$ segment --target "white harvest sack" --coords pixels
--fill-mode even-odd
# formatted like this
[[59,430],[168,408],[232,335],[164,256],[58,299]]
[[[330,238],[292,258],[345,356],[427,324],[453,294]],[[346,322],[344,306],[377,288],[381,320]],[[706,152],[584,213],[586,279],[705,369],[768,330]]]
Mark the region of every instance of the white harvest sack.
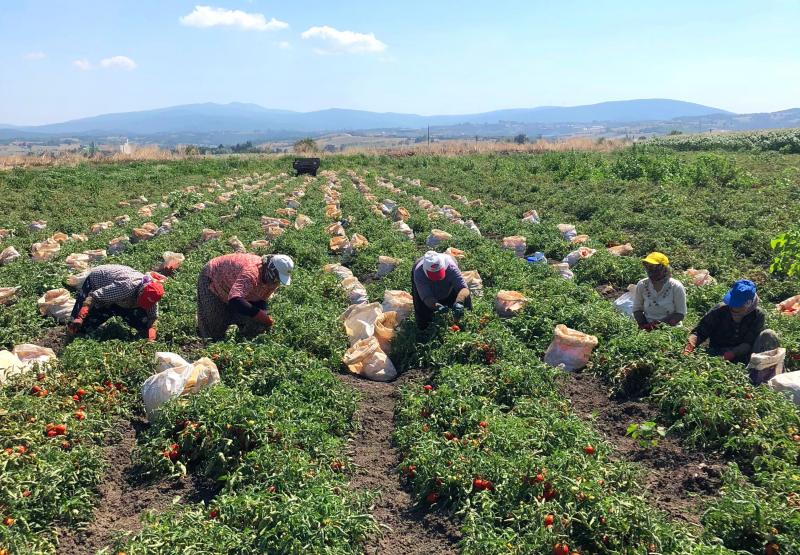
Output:
[[786,350],[785,348],[778,348],[764,352],[752,354],[747,367],[751,382],[757,385],[766,382],[783,373]]
[[776,391],[790,393],[793,401],[796,405],[800,406],[800,371],[794,371],[796,372],[783,373],[775,376],[768,381],[767,385]]
[[554,366],[562,365],[566,371],[573,371],[584,367],[588,362],[592,351],[599,341],[596,337],[576,330],[571,329],[562,324],[558,324],[554,331],[554,337],[544,356],[544,362],[549,365]]
[[376,277],[380,278],[384,277],[390,273],[402,262],[400,259],[386,256],[378,256],[378,268],[376,273]]
[[568,264],[570,268],[574,266],[579,261],[585,258],[590,258],[594,253],[595,255],[596,249],[592,249],[585,247],[581,247],[570,253],[564,258],[562,262]]
[[16,296],[21,287],[17,286],[18,287],[0,287],[0,306],[11,302]]
[[20,254],[13,246],[9,246],[3,250],[0,254],[0,266],[8,264],[20,258]]
[[521,311],[527,303],[527,299],[523,294],[516,291],[501,290],[496,294],[495,305],[495,309],[498,315],[502,317],[512,317]]
[[158,352],[155,356],[159,372],[151,376],[144,382],[141,392],[148,419],[152,418],[160,407],[172,398],[185,394],[195,393],[206,387],[216,384],[220,381],[219,373],[215,364],[205,356],[194,363],[190,363],[178,355],[166,352]]
[[502,248],[509,250],[514,250],[516,257],[524,257],[527,249],[526,238],[523,236],[516,235],[518,236],[511,236],[502,238]]
[[378,339],[374,336],[361,340],[348,349],[343,358],[344,363],[352,373],[360,375],[371,380],[385,382],[393,379],[398,375],[392,362],[382,350]]
[[63,324],[67,323],[70,318],[75,301],[71,296],[68,290],[61,288],[48,291],[38,299],[37,304],[41,315],[53,317],[58,323]]
[[627,292],[616,299],[613,303],[615,309],[620,312],[630,317],[633,317],[633,307],[636,284],[632,284],[628,286]]
[[375,324],[378,319],[383,313],[382,306],[378,303],[371,303],[367,304],[352,304],[338,319],[343,323],[349,342],[351,346],[363,339],[373,336],[375,332]]
[[463,271],[462,275],[472,296],[479,297],[483,296],[483,285],[481,276],[477,270],[473,270],[469,271]]
[[402,290],[386,290],[384,294],[384,298],[382,303],[383,313],[395,311],[397,314],[397,320],[398,324],[402,323],[410,314],[413,310],[413,299],[411,294]]
[[66,284],[70,287],[77,289],[80,289],[88,276],[92,270],[86,270],[77,274],[70,275],[66,279]]
[[427,239],[426,240],[426,244],[431,247],[434,247],[445,241],[451,240],[452,235],[442,230],[436,229],[432,229]]

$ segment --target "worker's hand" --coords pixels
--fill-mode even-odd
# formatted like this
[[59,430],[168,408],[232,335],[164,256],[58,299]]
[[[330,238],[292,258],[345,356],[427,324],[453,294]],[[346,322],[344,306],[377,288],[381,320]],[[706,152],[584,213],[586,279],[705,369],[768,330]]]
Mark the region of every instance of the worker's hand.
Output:
[[452,308],[453,308],[454,317],[458,319],[459,318],[461,318],[464,314],[465,308],[463,304],[461,303],[455,303]]
[[447,307],[439,303],[436,303],[434,307],[435,311],[437,314],[441,314],[445,313],[448,309]]
[[269,328],[271,328],[274,323],[272,318],[268,314],[266,310],[260,310],[253,318],[253,319]]
[[156,340],[157,335],[157,331],[155,327],[149,327],[147,331],[147,337],[149,342],[155,342]]
[[725,351],[722,358],[727,361],[733,361],[735,357],[735,353],[731,351]]
[[83,321],[89,314],[90,307],[85,305],[83,306],[82,306],[78,313],[76,320],[81,320],[81,324]]
[[646,331],[652,331],[658,328],[659,324],[659,322],[648,322],[643,324],[639,324],[639,329]]
[[79,332],[82,327],[83,323],[83,319],[79,318],[74,318],[67,326],[67,332],[71,335],[75,335]]
[[683,355],[688,355],[694,352],[695,348],[695,345],[691,343],[687,343],[684,348],[682,352]]

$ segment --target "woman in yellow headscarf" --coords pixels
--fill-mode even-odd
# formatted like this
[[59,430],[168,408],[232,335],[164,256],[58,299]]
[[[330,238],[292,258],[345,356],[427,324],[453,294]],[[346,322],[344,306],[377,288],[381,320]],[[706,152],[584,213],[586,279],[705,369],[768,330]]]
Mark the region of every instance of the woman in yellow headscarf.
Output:
[[646,256],[642,261],[648,276],[637,283],[634,296],[633,313],[635,319],[641,329],[649,331],[663,324],[674,326],[678,325],[684,318],[687,312],[686,295],[683,284],[671,277],[671,270],[668,257],[661,252],[653,252]]

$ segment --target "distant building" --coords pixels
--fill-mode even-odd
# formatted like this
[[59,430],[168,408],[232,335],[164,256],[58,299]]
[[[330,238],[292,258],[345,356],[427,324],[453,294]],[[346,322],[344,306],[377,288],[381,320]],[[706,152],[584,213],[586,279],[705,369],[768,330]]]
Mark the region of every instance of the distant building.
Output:
[[126,138],[126,142],[124,144],[120,145],[120,152],[123,154],[132,154],[134,151],[134,145],[129,143],[127,139]]

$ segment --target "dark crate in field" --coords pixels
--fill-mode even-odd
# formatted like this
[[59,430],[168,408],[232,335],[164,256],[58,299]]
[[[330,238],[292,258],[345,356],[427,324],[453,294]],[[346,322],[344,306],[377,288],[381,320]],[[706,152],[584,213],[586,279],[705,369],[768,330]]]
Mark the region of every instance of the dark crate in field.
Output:
[[298,175],[309,174],[315,177],[320,164],[320,158],[296,158],[293,163],[293,167],[296,171]]

